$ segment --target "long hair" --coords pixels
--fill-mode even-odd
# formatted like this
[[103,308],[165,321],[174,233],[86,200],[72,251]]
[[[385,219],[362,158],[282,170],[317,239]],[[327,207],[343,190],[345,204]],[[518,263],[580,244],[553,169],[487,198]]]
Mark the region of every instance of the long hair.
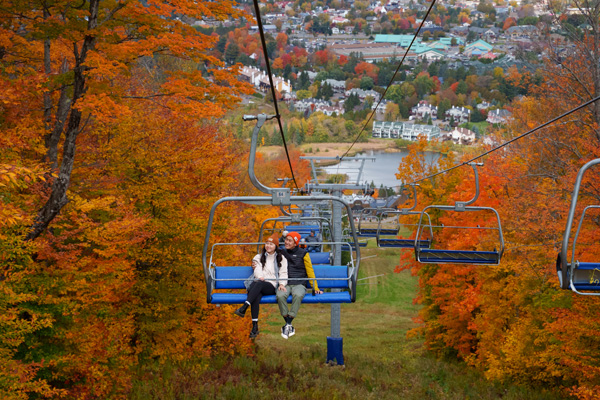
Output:
[[[263,246],[260,259],[261,267],[264,269],[266,261],[267,251],[266,253],[266,248],[267,247]],[[275,252],[277,264],[278,266],[281,265],[282,257],[282,255],[279,246],[276,246]]]

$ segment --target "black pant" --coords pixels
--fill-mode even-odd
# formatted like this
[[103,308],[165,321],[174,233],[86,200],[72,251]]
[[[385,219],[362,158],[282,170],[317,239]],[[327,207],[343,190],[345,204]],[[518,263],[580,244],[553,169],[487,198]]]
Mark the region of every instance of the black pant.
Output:
[[260,306],[260,302],[264,294],[265,295],[274,295],[276,292],[274,286],[270,283],[266,281],[254,281],[251,285],[248,291],[247,301],[251,304],[251,316],[253,320],[258,318]]

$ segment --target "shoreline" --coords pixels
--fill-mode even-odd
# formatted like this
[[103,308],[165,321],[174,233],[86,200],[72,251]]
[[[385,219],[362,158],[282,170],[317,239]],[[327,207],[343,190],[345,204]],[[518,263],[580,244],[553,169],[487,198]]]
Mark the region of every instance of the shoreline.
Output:
[[[358,142],[353,145],[349,142],[304,143],[296,148],[307,156],[322,157],[340,157],[350,149],[347,156],[352,156],[370,150],[374,151],[395,152],[399,152],[404,149],[398,148],[392,140],[388,139],[375,139],[371,138],[366,142]],[[284,152],[283,147],[279,146],[263,146],[258,149],[258,152],[262,153],[265,157],[270,158],[275,157]],[[329,163],[336,164],[335,160],[323,162],[319,164],[324,165]]]

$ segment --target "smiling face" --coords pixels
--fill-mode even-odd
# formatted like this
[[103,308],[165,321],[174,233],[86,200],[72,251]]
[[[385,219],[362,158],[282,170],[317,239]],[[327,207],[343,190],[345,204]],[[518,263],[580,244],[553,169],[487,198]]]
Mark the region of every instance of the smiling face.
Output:
[[268,254],[273,254],[275,251],[277,246],[276,245],[276,244],[270,241],[267,241],[265,244],[265,249]]
[[290,250],[297,246],[293,238],[289,235],[285,237],[284,246],[287,250]]

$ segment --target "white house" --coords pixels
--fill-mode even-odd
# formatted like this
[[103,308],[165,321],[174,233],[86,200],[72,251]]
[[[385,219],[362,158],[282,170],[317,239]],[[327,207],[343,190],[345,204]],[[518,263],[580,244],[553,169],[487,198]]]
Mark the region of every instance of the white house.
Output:
[[439,127],[431,125],[423,125],[404,122],[375,121],[373,122],[372,135],[375,138],[383,138],[402,139],[414,141],[418,139],[419,136],[424,135],[429,140],[439,137],[441,132]]
[[438,107],[430,104],[427,101],[423,100],[413,107],[412,106],[411,113],[416,119],[424,119],[428,114],[434,121],[437,117]]
[[454,143],[459,144],[472,144],[475,140],[476,136],[474,132],[468,129],[456,127],[447,135]]
[[[270,84],[269,79],[266,73],[257,68],[250,66],[244,66],[240,71],[240,77],[244,80],[252,84],[256,88],[260,90],[265,91],[270,88]],[[292,88],[290,80],[286,80],[280,77],[273,76],[273,82],[277,91],[280,93],[292,93]]]
[[331,79],[327,79],[322,82],[329,84],[332,89],[334,93],[344,93],[346,85],[345,81]]
[[446,111],[444,121],[453,119],[455,123],[459,124],[461,123],[468,122],[470,119],[471,110],[467,108],[463,107],[458,107],[452,106],[452,108]]
[[487,115],[486,121],[493,124],[504,123],[506,122],[508,118],[512,115],[508,110],[502,109],[495,109],[497,110],[492,110],[488,112],[488,117]]
[[379,103],[378,107],[376,102],[373,103],[371,107],[372,110],[376,110],[375,109],[377,105],[377,113],[383,114],[385,111],[387,104],[392,102],[389,100],[383,100]]
[[478,110],[484,110],[489,108],[493,105],[485,101],[481,102],[483,103],[476,104],[478,105],[476,106]]
[[294,107],[295,111],[302,112],[309,111],[309,113],[315,112],[319,107],[327,107],[331,105],[328,101],[311,98],[307,98],[309,99],[298,100],[294,102]]
[[355,88],[348,90],[345,92],[345,96],[348,97],[353,94],[357,94],[361,101],[366,99],[366,97],[370,96],[374,99],[374,103],[375,102],[379,101],[380,95],[379,93],[373,90],[364,90],[362,89]]

